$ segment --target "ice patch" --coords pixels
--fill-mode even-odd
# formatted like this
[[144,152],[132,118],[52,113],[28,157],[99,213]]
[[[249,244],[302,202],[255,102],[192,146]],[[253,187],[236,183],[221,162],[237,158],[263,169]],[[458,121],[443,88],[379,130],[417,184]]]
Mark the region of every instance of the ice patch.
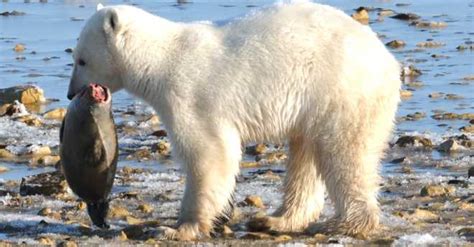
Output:
[[436,243],[437,239],[427,232],[426,234],[415,234],[405,235],[396,240],[393,245],[396,246],[416,245],[427,245]]

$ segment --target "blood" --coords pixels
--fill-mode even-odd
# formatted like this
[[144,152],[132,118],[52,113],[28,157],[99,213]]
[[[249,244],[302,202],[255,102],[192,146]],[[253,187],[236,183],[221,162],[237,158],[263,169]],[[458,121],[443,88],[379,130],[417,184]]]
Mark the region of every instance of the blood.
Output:
[[105,89],[101,86],[98,84],[92,83],[88,86],[91,88],[91,94],[93,99],[97,102],[105,102],[107,99],[107,97]]

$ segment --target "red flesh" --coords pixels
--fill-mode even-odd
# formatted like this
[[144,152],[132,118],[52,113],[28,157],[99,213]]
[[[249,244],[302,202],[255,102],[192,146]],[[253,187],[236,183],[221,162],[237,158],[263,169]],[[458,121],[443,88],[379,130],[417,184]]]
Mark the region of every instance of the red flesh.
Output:
[[93,100],[99,103],[108,101],[107,100],[107,93],[105,87],[104,89],[101,85],[94,83],[92,83],[88,85],[91,89],[91,96]]

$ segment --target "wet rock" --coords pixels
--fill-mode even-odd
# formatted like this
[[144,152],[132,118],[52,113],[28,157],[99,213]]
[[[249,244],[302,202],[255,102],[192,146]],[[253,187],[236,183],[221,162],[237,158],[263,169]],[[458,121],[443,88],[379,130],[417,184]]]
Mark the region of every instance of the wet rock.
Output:
[[426,114],[422,112],[414,112],[416,113],[408,114],[404,117],[404,120],[411,121],[416,121],[422,119],[426,117]]
[[465,113],[461,114],[446,112],[448,113],[437,113],[431,116],[433,119],[440,120],[451,120],[455,119],[464,120],[469,120],[474,119],[474,113]]
[[134,152],[132,156],[130,157],[126,157],[129,159],[134,158],[142,161],[145,160],[149,160],[153,157],[151,157],[151,153],[149,149],[145,148],[144,149],[140,149]]
[[274,241],[279,242],[284,242],[292,240],[292,237],[288,235],[280,235],[276,237],[275,236]]
[[163,137],[167,137],[167,133],[166,130],[159,130],[154,132],[150,135],[152,135],[158,137],[158,138]]
[[14,11],[8,12],[9,11],[2,12],[1,11],[0,16],[20,16],[25,15],[25,13],[20,11],[12,10]]
[[55,166],[60,160],[60,156],[56,155],[46,155],[37,159],[35,163],[38,165],[45,166]]
[[412,65],[407,66],[403,67],[402,73],[402,77],[407,77],[414,78],[419,76],[422,75],[422,72],[418,69]]
[[42,208],[38,213],[39,216],[47,216],[52,213],[52,212],[51,208],[45,207],[46,208]]
[[71,240],[65,240],[67,241],[63,241],[58,244],[57,247],[76,247],[78,246],[77,243]]
[[330,238],[327,235],[319,233],[318,233],[314,235],[313,238],[315,240],[318,242],[325,242]]
[[55,241],[52,239],[48,237],[39,237],[37,240],[40,245],[47,246],[55,246]]
[[354,19],[364,24],[367,24],[369,20],[369,15],[367,9],[363,7],[359,7],[356,11],[356,12],[351,15],[353,19]]
[[443,152],[453,152],[457,151],[461,148],[459,144],[455,140],[451,139],[449,139],[443,142],[438,146],[437,150]]
[[400,40],[393,40],[391,41],[387,43],[386,42],[386,46],[393,48],[400,48],[405,46],[407,44],[404,41]]
[[427,96],[430,98],[433,98],[434,99],[442,97],[444,94],[445,93],[439,92],[433,92],[435,93],[431,93]]
[[383,9],[379,11],[378,14],[380,16],[390,16],[395,14],[396,13],[392,10],[388,9]]
[[459,51],[470,50],[474,50],[474,45],[460,45],[455,48]]
[[462,228],[456,232],[460,235],[460,236],[465,237],[467,241],[472,242],[474,242],[474,227],[464,227],[466,228]]
[[7,103],[13,103],[17,99],[20,103],[27,104],[43,103],[46,101],[44,95],[43,90],[37,86],[31,85],[23,85],[21,86],[17,86],[6,88],[0,89],[0,102]]
[[0,167],[0,174],[8,171],[9,169],[7,167],[1,166]]
[[50,155],[52,152],[50,147],[48,146],[32,146],[32,147],[27,153],[28,155],[39,156],[43,156]]
[[421,82],[417,81],[412,81],[414,82],[406,82],[406,84],[408,87],[419,88],[424,86],[425,85]]
[[455,94],[446,94],[445,97],[445,99],[450,100],[454,100],[461,99],[465,98],[463,96]]
[[448,26],[447,23],[443,22],[427,21],[414,21],[409,24],[412,25],[418,28],[444,28]]
[[43,114],[43,118],[48,119],[50,119],[62,121],[64,117],[66,114],[67,110],[64,108],[56,108],[58,109],[53,109],[48,111]]
[[454,193],[455,189],[453,186],[449,186],[445,187],[440,185],[427,185],[421,189],[420,194],[422,196],[426,196],[435,197],[448,195]]
[[145,227],[141,225],[133,225],[125,228],[122,231],[125,235],[127,238],[125,239],[148,239],[145,235]]
[[145,120],[142,124],[148,125],[151,126],[156,126],[160,124],[160,121],[158,116],[157,115],[153,115],[151,116]]
[[261,198],[261,197],[254,195],[249,195],[251,196],[247,196],[244,200],[244,205],[251,206],[262,209],[266,208],[265,207]]
[[34,115],[25,115],[23,116],[16,117],[12,120],[18,121],[24,123],[29,126],[39,127],[43,125],[43,123],[39,118]]
[[1,106],[0,107],[0,116],[14,116],[14,115],[18,116],[27,115],[28,113],[25,106],[19,102],[15,100],[13,104],[5,104]]
[[147,214],[152,213],[154,209],[153,208],[151,205],[145,203],[143,204],[138,205],[137,210],[142,211],[140,212],[145,213]]
[[420,146],[429,148],[433,147],[433,145],[430,139],[424,137],[416,136],[402,136],[394,143],[400,147],[415,146]]
[[127,235],[124,231],[120,231],[119,236],[118,234],[118,239],[121,241],[127,241],[128,239]]
[[114,218],[118,218],[122,219],[130,215],[130,213],[126,208],[118,206],[114,206],[110,208],[109,213],[109,217]]
[[130,225],[137,225],[142,223],[142,221],[141,220],[129,215],[130,216],[125,216],[125,218],[126,222]]
[[26,49],[24,45],[22,44],[16,44],[14,48],[12,49],[16,52],[22,52]]
[[64,51],[67,53],[72,53],[73,51],[73,49],[71,48],[66,48]]
[[171,146],[169,142],[163,140],[161,141],[152,146],[152,151],[155,152],[159,153],[161,155],[165,156],[169,156],[171,151]]
[[402,158],[398,158],[394,159],[388,163],[396,164],[401,163],[407,158],[405,157],[400,157]]
[[413,92],[408,90],[400,90],[400,97],[403,99],[407,99],[413,96]]
[[412,20],[416,20],[420,18],[421,17],[413,13],[401,13],[397,14],[393,16],[390,17],[395,19],[407,21]]
[[240,163],[240,167],[245,168],[251,168],[258,167],[259,165],[259,163],[258,162],[250,161],[241,161]]
[[241,237],[241,239],[254,240],[266,240],[271,239],[271,235],[265,233],[259,232],[249,232],[247,233]]
[[474,177],[474,166],[471,166],[468,171],[468,178]]
[[472,133],[474,133],[474,125],[467,125],[462,127],[459,129],[459,130],[463,132]]
[[438,220],[439,216],[436,214],[430,211],[422,209],[415,209],[415,211],[411,214],[408,217],[409,220],[414,221],[421,221],[419,220],[426,221],[434,221]]
[[9,151],[5,149],[0,149],[0,159],[10,159],[15,157],[16,156]]
[[445,43],[433,41],[428,41],[424,42],[420,42],[416,44],[417,47],[426,48],[436,48],[440,47],[445,46]]
[[24,196],[31,195],[41,195],[48,196],[56,194],[63,193],[67,192],[68,187],[64,177],[59,172],[55,171],[56,172],[41,173],[36,175],[24,177],[21,182],[20,187],[20,195]]
[[267,146],[264,144],[257,144],[255,145],[246,147],[245,153],[249,155],[257,155],[264,154],[267,150]]

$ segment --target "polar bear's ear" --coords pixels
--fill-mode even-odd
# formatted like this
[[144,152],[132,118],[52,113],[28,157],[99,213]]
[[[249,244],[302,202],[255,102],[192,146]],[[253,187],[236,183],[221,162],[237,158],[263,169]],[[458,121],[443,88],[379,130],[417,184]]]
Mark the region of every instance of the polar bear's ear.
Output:
[[98,3],[97,6],[96,10],[98,11],[102,9],[103,8],[105,7],[100,3]]
[[110,8],[105,15],[104,20],[104,31],[108,34],[115,34],[119,32],[121,24],[120,26],[120,24],[118,14],[116,10],[112,8]]

